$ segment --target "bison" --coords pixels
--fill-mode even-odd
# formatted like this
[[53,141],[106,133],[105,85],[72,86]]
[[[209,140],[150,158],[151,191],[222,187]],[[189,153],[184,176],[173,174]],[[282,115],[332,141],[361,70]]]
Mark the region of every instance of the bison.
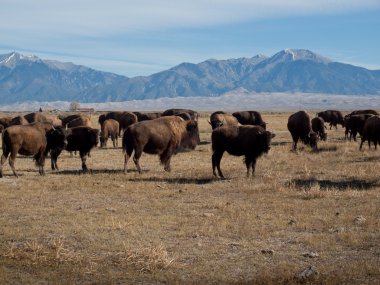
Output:
[[377,144],[379,143],[380,145],[380,116],[373,115],[375,116],[370,117],[366,120],[364,125],[363,132],[361,140],[360,149],[361,151],[364,142],[368,140],[368,145],[370,149],[371,143],[372,141],[375,145],[375,149],[377,149]]
[[342,127],[344,127],[344,121],[343,116],[341,112],[336,110],[328,110],[321,112],[317,113],[317,116],[322,118],[326,123],[330,123],[330,131],[333,125],[337,129],[337,124],[341,124]]
[[113,143],[113,146],[116,147],[118,146],[119,123],[115,120],[111,119],[106,119],[101,126],[100,139],[100,146],[102,147],[106,147],[107,145],[108,138],[110,137]]
[[199,115],[196,111],[189,109],[179,109],[173,108],[171,109],[165,110],[162,114],[162,116],[172,116],[176,115],[180,113],[188,113],[191,117],[192,120],[198,120]]
[[240,112],[236,112],[232,113],[232,117],[233,115],[238,121],[241,125],[258,125],[266,129],[266,123],[264,122],[260,113],[256,111],[238,111]]
[[352,136],[355,142],[356,141],[356,137],[358,132],[360,135],[360,137],[363,133],[363,131],[366,120],[370,117],[375,116],[371,114],[360,114],[356,115],[349,115],[345,116],[345,137],[347,140],[349,132],[350,134],[349,140],[351,141]]
[[125,154],[124,171],[126,174],[127,170],[127,162],[134,150],[134,155],[133,159],[136,165],[138,172],[142,173],[139,160],[143,152],[150,154],[159,154],[161,163],[164,165],[164,170],[169,172],[171,170],[170,165],[171,157],[182,149],[194,149],[200,141],[199,134],[198,124],[196,120],[185,121],[181,118],[176,116],[167,116],[153,120],[140,122],[130,126],[124,133],[122,143]]
[[293,150],[297,150],[297,145],[299,138],[305,144],[310,146],[315,150],[317,150],[317,145],[318,135],[312,130],[309,115],[304,111],[300,111],[293,114],[288,118],[288,122],[287,127],[292,136],[293,142]]
[[327,134],[325,130],[326,127],[325,126],[323,118],[319,117],[316,117],[311,120],[311,122],[312,130],[318,135],[321,140],[326,141],[327,137]]
[[[58,129],[52,128],[47,132],[42,128],[31,125],[14,125],[5,129],[2,138],[3,152],[0,165],[0,177],[3,177],[2,168],[10,153],[9,163],[13,172],[14,176],[18,177],[14,165],[17,153],[28,156],[33,156],[37,166],[38,166],[40,175],[44,175],[44,164],[46,155],[49,151],[58,147],[64,147],[65,140],[65,136],[62,129]],[[55,140],[58,136],[62,138],[58,144]]]
[[220,111],[216,111],[210,115],[210,119],[209,123],[211,126],[213,130],[221,126],[239,126],[240,124],[236,118],[236,117],[233,116],[225,113],[226,112]]
[[[67,144],[65,149],[70,152],[75,151],[79,151],[82,163],[82,168],[83,172],[89,171],[86,164],[87,156],[92,148],[96,147],[99,142],[99,130],[84,126],[77,127],[66,129],[66,136]],[[57,161],[58,157],[64,148],[56,148],[51,151],[51,161],[52,169],[58,169]]]
[[101,127],[103,123],[106,119],[106,114],[101,114],[100,116],[99,114],[98,122]]
[[243,126],[225,126],[214,129],[211,136],[212,142],[212,148],[213,152],[212,157],[212,165],[213,175],[216,176],[215,168],[217,169],[220,177],[225,178],[220,168],[220,163],[224,152],[226,151],[230,154],[236,156],[245,156],[245,162],[247,170],[247,178],[251,168],[253,177],[257,159],[263,154],[269,152],[271,140],[275,135],[265,130],[260,126],[245,125]]

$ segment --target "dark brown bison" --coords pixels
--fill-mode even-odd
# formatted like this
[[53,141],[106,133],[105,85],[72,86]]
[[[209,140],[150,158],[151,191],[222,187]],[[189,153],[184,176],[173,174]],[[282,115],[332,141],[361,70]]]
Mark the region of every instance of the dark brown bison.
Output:
[[198,120],[199,115],[196,111],[189,109],[183,109],[173,108],[171,109],[165,110],[162,114],[162,116],[172,116],[176,115],[180,113],[188,113],[191,117],[192,120]]
[[363,132],[361,140],[360,149],[361,151],[364,142],[368,140],[368,145],[370,149],[371,143],[372,141],[375,145],[375,149],[377,149],[377,144],[379,143],[380,145],[380,116],[373,115],[375,116],[370,117],[366,120],[364,125]]
[[26,125],[30,123],[24,118],[25,117],[21,115],[16,117],[15,117],[10,121],[9,126],[20,125]]
[[133,151],[134,151],[134,155],[133,159],[140,174],[142,172],[140,167],[139,160],[143,152],[150,154],[156,154],[160,155],[160,161],[164,166],[164,171],[170,171],[170,164],[171,156],[183,149],[194,149],[200,141],[197,121],[192,120],[188,121],[184,121],[182,118],[175,116],[167,116],[152,120],[140,122],[130,126],[125,132],[123,136],[123,150],[125,154],[124,172],[127,172],[127,162]]
[[311,122],[312,130],[316,133],[317,133],[319,137],[321,140],[326,141],[327,137],[327,134],[325,130],[326,127],[325,126],[323,118],[319,117],[316,117],[311,120]]
[[161,112],[149,112],[145,113],[137,112],[133,112],[137,117],[138,118],[138,122],[147,120],[151,120],[156,119],[160,117],[161,117]]
[[130,112],[124,111],[114,111],[106,114],[106,119],[113,119],[119,122],[119,136],[121,136],[121,132],[126,130],[129,126],[137,122],[138,120],[137,116],[134,114]]
[[23,117],[30,123],[39,122],[43,122],[47,121],[47,117],[42,113],[40,112],[35,112],[27,114]]
[[291,134],[293,141],[293,150],[297,150],[297,145],[299,138],[305,144],[310,146],[315,150],[317,150],[317,145],[318,135],[312,131],[310,119],[309,115],[304,111],[300,111],[293,114],[289,117],[287,127]]
[[266,123],[264,122],[260,113],[256,111],[238,111],[240,112],[236,112],[232,113],[232,117],[233,116],[237,119],[240,124],[245,125],[257,125],[263,127],[265,130],[266,128]]
[[[64,140],[65,135],[62,129],[52,129],[47,132],[42,128],[31,125],[14,125],[16,126],[11,126],[4,130],[2,137],[3,154],[2,154],[0,166],[0,177],[2,177],[2,167],[9,155],[9,163],[14,175],[18,177],[14,165],[17,154],[29,156],[33,156],[37,166],[38,166],[40,175],[44,175],[44,164],[46,155],[49,151],[58,147],[64,147],[65,139]],[[63,139],[58,143],[55,141],[57,137],[61,137]]]
[[113,146],[116,147],[118,146],[119,123],[115,120],[111,119],[106,119],[101,126],[100,139],[100,146],[102,147],[106,147],[107,145],[108,138],[110,137],[113,143]]
[[[92,148],[96,147],[99,142],[99,130],[83,126],[78,127],[70,128],[66,130],[66,136],[67,144],[65,149],[70,152],[75,151],[79,151],[82,163],[82,168],[83,172],[87,172],[88,170],[86,163],[87,157],[90,152]],[[62,152],[63,148],[56,148],[51,151],[51,159],[52,169],[58,169],[57,160],[61,152]]]
[[212,157],[212,163],[213,175],[216,176],[215,168],[217,169],[220,177],[224,179],[224,177],[220,168],[220,163],[224,152],[227,151],[230,155],[239,156],[245,156],[245,162],[247,169],[247,178],[249,175],[250,169],[252,169],[252,175],[254,175],[255,168],[257,159],[263,154],[269,152],[271,140],[275,135],[270,133],[270,132],[259,126],[246,125],[244,126],[224,126],[213,130],[211,138],[212,140],[212,148],[213,152]]
[[366,114],[379,115],[379,113],[377,111],[369,109],[365,110],[357,110],[350,113],[350,115]]
[[240,124],[236,118],[236,117],[233,116],[225,113],[226,112],[220,111],[216,111],[210,115],[210,119],[209,123],[211,126],[213,130],[221,126],[239,126]]
[[355,141],[356,141],[356,137],[358,132],[360,135],[360,137],[363,133],[364,125],[367,119],[370,117],[375,116],[371,114],[359,114],[357,115],[349,115],[345,116],[345,136],[346,140],[348,138],[348,134],[350,133],[349,140],[351,141],[352,136],[354,140]]
[[341,124],[342,127],[344,127],[344,121],[343,116],[341,112],[336,110],[328,110],[321,112],[317,113],[317,116],[322,118],[326,123],[330,123],[330,130],[334,125],[337,130],[337,124]]

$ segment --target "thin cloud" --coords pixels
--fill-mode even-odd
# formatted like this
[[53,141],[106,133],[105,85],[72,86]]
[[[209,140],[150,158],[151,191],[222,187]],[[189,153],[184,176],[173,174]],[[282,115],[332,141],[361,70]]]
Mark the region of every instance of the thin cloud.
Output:
[[65,34],[90,35],[95,36],[146,31],[160,29],[167,29],[189,27],[200,27],[232,23],[234,22],[300,15],[318,15],[344,13],[361,10],[379,8],[380,4],[379,0],[329,0],[311,1],[297,0],[289,1],[269,0],[265,1],[243,0],[211,0],[207,1],[197,0],[190,1],[168,0],[152,0],[128,1],[114,0],[97,2],[86,0],[79,1],[75,0],[58,1],[42,0],[33,1],[25,0],[4,0],[0,12],[0,31],[13,30],[17,31],[42,32],[52,34]]

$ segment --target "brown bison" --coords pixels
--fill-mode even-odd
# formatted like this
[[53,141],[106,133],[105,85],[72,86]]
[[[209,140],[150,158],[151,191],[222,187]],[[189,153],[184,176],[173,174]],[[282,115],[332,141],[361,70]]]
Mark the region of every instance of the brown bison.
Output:
[[209,123],[211,126],[213,130],[221,126],[239,126],[240,124],[236,118],[236,117],[233,116],[225,113],[226,112],[220,111],[216,111],[210,115],[210,119]]
[[106,119],[101,126],[100,139],[100,146],[102,147],[106,147],[107,145],[108,138],[110,137],[113,143],[113,146],[116,147],[118,146],[119,123],[115,120],[111,119]]
[[[52,128],[47,132],[42,128],[31,125],[14,125],[16,126],[11,126],[4,130],[2,137],[3,154],[2,154],[0,166],[0,177],[3,177],[2,168],[10,153],[9,163],[13,172],[14,176],[18,177],[14,165],[17,154],[29,156],[33,156],[37,166],[38,166],[40,175],[44,175],[44,164],[46,155],[49,151],[58,147],[64,147],[65,141],[65,135],[63,130]],[[61,138],[57,144],[57,137]]]
[[173,108],[171,109],[165,110],[162,114],[162,116],[172,116],[176,115],[180,113],[188,113],[191,117],[192,120],[198,120],[199,115],[196,111],[189,109],[183,109]]
[[137,117],[138,118],[138,122],[147,120],[151,120],[156,119],[160,117],[161,117],[161,112],[151,112],[145,113],[137,112],[133,112]]
[[293,141],[293,150],[297,150],[297,145],[299,138],[305,144],[310,146],[315,150],[317,150],[317,145],[318,135],[312,131],[309,115],[304,111],[300,111],[291,115],[288,119],[288,123],[287,125],[288,129],[291,134]]
[[372,141],[375,145],[375,149],[377,149],[377,144],[379,143],[380,145],[380,116],[373,115],[375,116],[370,117],[366,120],[364,125],[363,132],[361,140],[360,149],[361,151],[364,142],[368,140],[368,145],[370,149],[371,143]]
[[241,125],[257,125],[263,127],[265,130],[266,128],[266,123],[264,122],[260,113],[256,111],[238,111],[240,112],[236,112],[232,113],[232,117],[233,115],[238,121]]
[[[82,163],[82,168],[83,172],[87,172],[88,170],[86,163],[87,157],[90,152],[92,148],[96,147],[99,142],[99,130],[83,126],[79,126],[81,127],[77,127],[71,128],[66,130],[66,136],[67,144],[65,149],[70,152],[75,151],[79,151]],[[51,151],[51,161],[52,169],[58,169],[57,160],[61,152],[62,152],[63,148],[56,148]]]
[[150,154],[156,154],[160,155],[160,161],[164,166],[164,171],[170,171],[170,164],[171,156],[185,148],[194,149],[200,141],[197,121],[192,120],[188,121],[184,121],[182,118],[175,116],[167,116],[152,120],[140,122],[130,126],[125,132],[123,136],[123,150],[125,153],[124,172],[127,172],[127,162],[133,151],[134,151],[134,155],[133,159],[136,165],[138,172],[142,173],[139,160],[143,152]]
[[337,124],[341,124],[342,127],[344,127],[344,121],[343,116],[341,112],[336,110],[328,110],[321,112],[317,113],[317,116],[322,118],[326,123],[330,123],[330,131],[333,125],[337,129]]
[[213,130],[211,138],[212,140],[212,148],[213,152],[212,157],[212,163],[213,175],[216,176],[215,168],[217,169],[220,177],[224,179],[224,177],[220,168],[220,163],[224,152],[226,151],[230,154],[236,156],[245,156],[245,162],[247,170],[247,177],[249,177],[250,168],[252,171],[252,175],[254,175],[255,168],[257,159],[263,154],[269,152],[271,140],[275,135],[270,133],[270,132],[259,126],[246,125],[244,126],[224,126]]
[[349,115],[345,116],[345,136],[346,140],[348,138],[348,134],[350,133],[349,140],[351,141],[352,136],[354,140],[355,141],[356,141],[356,137],[358,132],[360,135],[360,137],[363,133],[363,131],[366,120],[370,117],[375,116],[371,114],[359,114],[357,115]]
[[326,141],[327,137],[327,134],[325,130],[326,127],[325,126],[323,118],[319,117],[316,117],[311,120],[311,122],[312,130],[316,133],[317,133],[319,137],[321,140]]

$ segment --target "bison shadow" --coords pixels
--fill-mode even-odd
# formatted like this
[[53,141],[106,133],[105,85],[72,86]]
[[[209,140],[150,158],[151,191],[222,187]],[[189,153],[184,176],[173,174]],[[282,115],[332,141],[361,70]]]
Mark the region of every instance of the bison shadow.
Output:
[[271,142],[271,146],[280,146],[287,145],[291,144],[291,141],[273,141],[275,142]]
[[199,142],[198,145],[207,145],[211,143],[210,141],[204,141],[206,140]]
[[142,178],[144,177],[140,178],[133,178],[129,179],[129,181],[136,182],[166,182],[172,184],[193,184],[202,185],[212,183],[216,181],[214,178],[198,178],[200,179],[194,178],[171,178],[151,177]]
[[321,146],[323,147],[318,147],[318,151],[314,152],[316,153],[321,152],[334,152],[338,150],[337,146],[331,146],[329,147],[325,146]]
[[[121,169],[89,169],[88,172],[84,173],[81,169],[76,169],[78,170],[62,170],[49,172],[52,174],[59,175],[77,175],[94,174],[92,175],[99,174],[123,174],[125,170]],[[137,172],[137,170],[128,170],[128,172]]]
[[363,157],[356,159],[352,160],[352,162],[369,162],[378,161],[380,160],[380,156],[371,156],[369,157]]
[[315,185],[319,185],[321,190],[332,189],[336,189],[340,191],[344,191],[348,189],[353,189],[362,191],[365,190],[369,190],[372,188],[379,186],[377,179],[372,181],[354,179],[348,180],[339,181],[325,180],[320,180],[313,178],[309,179],[294,179],[289,182],[289,185],[295,185],[295,187],[301,189],[310,188]]

